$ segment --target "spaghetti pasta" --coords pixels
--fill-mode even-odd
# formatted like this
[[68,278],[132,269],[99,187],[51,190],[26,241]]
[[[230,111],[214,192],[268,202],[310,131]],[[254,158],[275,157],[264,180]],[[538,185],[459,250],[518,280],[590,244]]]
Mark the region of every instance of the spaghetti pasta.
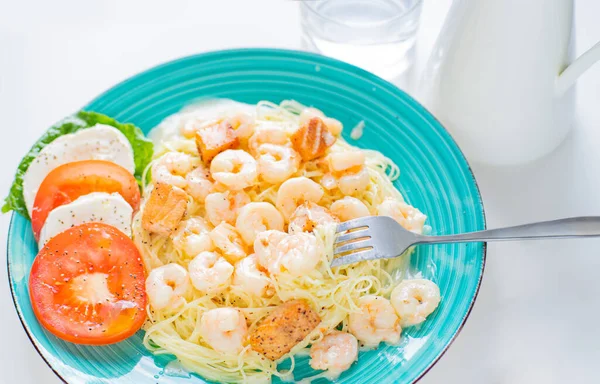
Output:
[[[145,326],[144,345],[154,354],[174,354],[187,369],[208,379],[223,382],[269,382],[272,375],[287,379],[292,379],[295,355],[306,353],[308,347],[335,329],[346,331],[348,315],[359,310],[358,299],[366,295],[379,295],[387,297],[403,277],[407,267],[408,255],[387,261],[368,261],[332,269],[329,265],[333,258],[333,246],[335,238],[335,224],[316,226],[314,233],[322,251],[317,267],[308,274],[295,276],[285,271],[268,277],[274,293],[266,297],[258,297],[235,285],[231,285],[219,292],[208,295],[191,288],[177,305],[159,311],[148,305],[148,319]],[[321,324],[282,358],[291,358],[291,369],[279,370],[276,363],[246,346],[236,355],[218,352],[202,339],[200,332],[200,320],[206,311],[217,308],[232,307],[239,309],[246,317],[250,333],[258,322],[274,308],[290,299],[306,299],[321,317]],[[392,182],[399,177],[400,171],[393,162],[378,151],[358,149],[338,137],[328,152],[363,151],[370,180],[366,189],[354,196],[365,204],[372,215],[376,214],[377,206],[389,198],[404,201]],[[144,231],[142,219],[144,205],[133,220],[134,240],[141,252],[147,272],[163,265],[175,263],[187,268],[192,258],[176,247],[170,237]],[[289,133],[298,127],[304,106],[294,101],[285,101],[278,105],[264,100],[257,104],[254,118],[257,126],[266,123],[276,123]],[[156,144],[156,159],[169,152],[176,151],[187,153],[195,157],[199,156],[194,139],[175,134]],[[279,185],[259,180],[257,184],[245,189],[252,202],[268,202],[275,205]],[[303,162],[293,177],[305,176],[318,183],[322,182],[327,173],[323,166],[323,158]],[[326,207],[345,196],[336,188],[326,190],[318,205]],[[203,203],[190,198],[186,218],[206,215]],[[150,182],[144,189],[146,197],[153,186]],[[192,113],[187,111],[186,118],[198,118]],[[215,185],[216,191],[223,186]],[[181,118],[178,124],[185,125]]]

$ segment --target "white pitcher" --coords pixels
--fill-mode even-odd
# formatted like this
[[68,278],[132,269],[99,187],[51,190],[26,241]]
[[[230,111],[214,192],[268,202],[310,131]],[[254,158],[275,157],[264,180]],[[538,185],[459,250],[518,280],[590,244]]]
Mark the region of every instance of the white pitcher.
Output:
[[420,87],[420,97],[425,104],[453,135],[471,161],[498,164],[514,164],[527,162],[540,157],[556,148],[566,136],[573,122],[574,102],[574,84],[577,78],[600,58],[600,42],[576,60],[572,61],[573,21],[574,1],[567,0],[455,0],[424,72]]

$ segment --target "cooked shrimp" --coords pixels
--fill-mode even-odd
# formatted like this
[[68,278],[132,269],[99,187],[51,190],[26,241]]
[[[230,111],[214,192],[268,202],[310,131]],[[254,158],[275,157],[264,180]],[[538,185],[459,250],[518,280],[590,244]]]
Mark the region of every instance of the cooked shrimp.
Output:
[[331,173],[327,173],[321,178],[320,183],[323,187],[329,191],[333,190],[333,189],[337,188],[338,184],[337,180]]
[[247,326],[245,317],[238,309],[232,308],[216,308],[205,312],[200,321],[200,333],[205,342],[217,351],[229,354],[237,354],[241,352],[243,348],[243,344],[247,334]]
[[327,117],[323,120],[331,134],[338,136],[340,135],[343,129],[343,125],[339,120],[332,118]]
[[331,171],[336,172],[341,172],[349,170],[355,168],[363,166],[365,163],[365,157],[364,152],[360,151],[349,151],[347,152],[338,152],[329,154],[327,158],[329,165]]
[[324,179],[334,177],[337,181],[337,186],[344,195],[353,195],[365,190],[370,182],[370,177],[368,171],[364,165],[365,161],[365,156],[363,152],[359,151],[353,151],[351,152],[343,152],[331,153],[327,158],[329,164],[329,168],[332,173],[327,175]]
[[317,117],[322,119],[326,118],[325,114],[320,110],[316,108],[312,107],[307,107],[302,110],[300,114],[299,119],[300,124],[304,124],[308,122],[311,118]]
[[196,132],[200,129],[218,124],[222,120],[215,117],[208,118],[199,116],[195,113],[191,112],[185,113],[185,112],[180,115],[174,115],[170,117],[179,118],[180,134],[184,137],[188,139],[194,139],[196,136]]
[[369,216],[370,214],[368,207],[360,200],[353,197],[347,196],[342,199],[336,201],[331,204],[330,208],[331,212],[342,222],[362,217]]
[[234,225],[240,209],[251,202],[250,198],[244,191],[232,192],[227,191],[222,193],[212,193],[207,196],[205,200],[206,218],[215,226],[219,225],[222,221]]
[[200,127],[205,125],[206,121],[191,118],[193,119],[186,120],[182,118],[183,122],[180,129],[180,134],[187,139],[191,139],[195,138],[196,133]]
[[260,270],[259,270],[256,257],[254,254],[241,259],[235,266],[235,270],[233,276],[233,285],[240,287],[246,292],[259,297],[269,297],[273,295],[274,291],[270,281],[266,274]]
[[318,203],[324,194],[323,188],[315,182],[305,177],[295,177],[288,180],[281,184],[276,197],[276,205],[279,210],[284,216],[284,218],[289,220],[290,217],[299,205],[307,201]]
[[190,285],[188,271],[180,265],[174,263],[170,263],[154,269],[150,273],[147,278],[145,284],[145,288],[151,305],[154,309],[159,310],[172,306],[175,307],[183,300],[182,296],[186,293]]
[[359,299],[360,312],[353,313],[349,314],[348,330],[363,344],[368,347],[376,347],[383,341],[393,345],[399,343],[401,331],[400,320],[396,314],[389,300],[381,296],[368,295],[364,296]]
[[226,288],[230,285],[234,267],[227,261],[216,253],[204,251],[197,255],[189,264],[188,268],[191,281],[193,286],[202,293],[214,293],[219,292]]
[[438,286],[430,280],[422,279],[416,279],[412,280],[404,280],[392,291],[390,301],[396,312],[400,318],[400,323],[402,327],[412,326],[422,322],[436,309],[440,302],[440,291]]
[[358,343],[356,337],[348,333],[337,331],[333,331],[321,340],[310,347],[310,366],[316,370],[326,370],[335,375],[347,370],[358,357]]
[[311,202],[305,202],[298,207],[291,216],[288,231],[291,234],[303,232],[312,232],[317,225],[335,224],[339,223],[339,219],[332,214],[328,209]]
[[237,137],[244,140],[250,138],[253,134],[255,129],[255,125],[254,118],[247,114],[243,113],[239,113],[231,117],[227,118],[227,120],[231,125],[235,131]]
[[258,233],[254,242],[254,251],[259,265],[264,268],[267,269],[275,263],[277,259],[277,247],[282,240],[289,236],[286,233],[275,230],[270,230]]
[[213,178],[217,181],[223,184],[232,190],[240,190],[256,184],[258,174],[256,160],[249,154],[242,150],[231,150],[231,149],[220,153],[214,157],[210,166],[210,170]]
[[248,145],[251,153],[256,154],[258,153],[258,150],[262,145],[267,144],[281,146],[285,145],[289,143],[289,139],[288,134],[284,128],[274,125],[261,125],[256,128],[254,133],[249,140]]
[[299,276],[307,274],[313,271],[316,267],[320,260],[322,248],[314,235],[305,233],[298,233],[288,236],[280,241],[276,248],[276,257],[268,267],[269,272],[276,274],[283,269],[295,276]]
[[303,110],[300,115],[300,124],[303,125],[311,119],[315,117],[321,118],[327,127],[330,133],[334,135],[339,136],[343,129],[343,126],[341,122],[333,118],[326,117],[323,112],[315,108],[310,107]]
[[262,179],[270,183],[279,183],[286,180],[298,170],[300,159],[298,154],[292,148],[279,145],[269,144],[262,144],[257,150],[259,173],[261,175]]
[[367,188],[370,181],[370,176],[368,171],[366,167],[362,166],[358,171],[354,172],[349,172],[339,177],[338,182],[338,187],[344,195],[353,195],[359,193],[363,191]]
[[311,308],[307,301],[303,300],[294,300],[283,303],[275,309],[259,322],[258,326],[250,333],[248,339],[252,349],[264,355],[271,360],[277,360],[287,353],[307,336],[318,326],[321,321],[318,313]]
[[201,203],[205,200],[206,196],[210,193],[213,188],[213,183],[209,180],[210,175],[209,171],[204,166],[200,165],[195,169],[188,173],[186,176],[187,185],[186,186],[185,191],[197,201]]
[[392,198],[386,198],[377,208],[377,214],[380,216],[387,216],[391,217],[398,222],[401,226],[410,231],[421,234],[427,217],[416,208],[409,205],[403,202],[398,201]]
[[220,250],[225,258],[232,264],[247,256],[243,241],[234,227],[224,222],[215,227],[210,233],[210,236],[216,248]]
[[174,247],[184,252],[188,256],[192,257],[204,251],[209,251],[213,249],[212,241],[209,235],[211,229],[205,219],[198,217],[193,217],[181,222],[172,237]]
[[236,228],[242,237],[246,244],[251,245],[253,244],[257,234],[269,230],[277,230],[282,231],[284,227],[284,220],[281,214],[272,204],[265,202],[251,202],[241,208],[236,221]]
[[152,178],[154,182],[166,183],[184,189],[187,187],[186,175],[194,169],[199,162],[190,155],[180,152],[169,152],[164,155],[155,161],[152,167]]

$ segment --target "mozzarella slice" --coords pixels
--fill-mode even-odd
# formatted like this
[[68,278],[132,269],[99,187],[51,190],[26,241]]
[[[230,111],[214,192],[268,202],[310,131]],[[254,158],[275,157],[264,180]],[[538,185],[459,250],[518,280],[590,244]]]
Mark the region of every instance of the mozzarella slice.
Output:
[[31,214],[36,195],[40,185],[48,174],[57,167],[70,162],[88,160],[104,160],[111,161],[134,173],[135,169],[134,159],[132,146],[125,136],[117,129],[107,125],[98,124],[93,127],[81,130],[77,132],[59,137],[44,147],[30,165],[23,179],[23,193],[28,212]]
[[118,229],[131,238],[131,229],[133,210],[131,206],[117,193],[112,194],[101,192],[95,192],[80,197],[71,203],[60,206],[50,212],[42,229],[40,235],[39,244],[40,248],[53,237],[71,227],[91,222],[101,222],[112,226]]

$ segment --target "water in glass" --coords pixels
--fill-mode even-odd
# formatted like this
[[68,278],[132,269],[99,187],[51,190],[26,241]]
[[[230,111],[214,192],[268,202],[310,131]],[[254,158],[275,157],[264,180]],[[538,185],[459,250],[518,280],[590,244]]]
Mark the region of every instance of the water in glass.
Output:
[[395,81],[411,67],[414,57],[414,46],[423,0],[322,0],[310,1],[306,0],[301,3],[301,7],[304,49],[310,50],[348,62],[370,71],[388,80]]

